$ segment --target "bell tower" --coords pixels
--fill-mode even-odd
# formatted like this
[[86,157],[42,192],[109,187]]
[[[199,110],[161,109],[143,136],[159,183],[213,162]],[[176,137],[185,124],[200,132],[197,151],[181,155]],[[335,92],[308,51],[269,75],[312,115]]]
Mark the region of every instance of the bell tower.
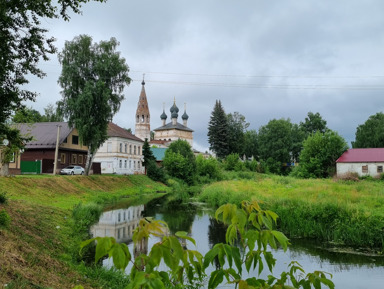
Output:
[[143,76],[142,87],[137,107],[136,114],[135,135],[144,141],[146,137],[150,142],[150,115],[145,89],[145,83],[144,78]]

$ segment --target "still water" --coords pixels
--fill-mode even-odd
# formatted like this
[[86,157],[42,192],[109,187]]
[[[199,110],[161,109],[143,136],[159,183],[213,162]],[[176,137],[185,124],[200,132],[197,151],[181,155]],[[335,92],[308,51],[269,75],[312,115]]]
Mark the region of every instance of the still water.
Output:
[[[156,200],[144,205],[140,205],[111,209],[104,212],[98,223],[90,229],[94,237],[113,236],[117,241],[127,243],[131,253],[133,249],[132,238],[133,230],[137,227],[140,217],[150,217],[166,221],[172,234],[178,231],[185,231],[196,240],[196,248],[188,242],[189,249],[198,249],[204,255],[214,244],[225,241],[225,229],[212,218],[212,211],[200,205],[192,204],[185,205],[168,203],[164,200]],[[286,271],[289,263],[294,260],[299,262],[308,273],[317,270],[321,270],[332,274],[336,288],[360,289],[371,288],[384,288],[384,257],[372,257],[355,254],[333,252],[314,241],[292,240],[292,244],[286,252],[282,250],[274,250],[273,254],[277,261],[273,271],[273,276],[279,276],[282,271]],[[160,240],[152,237],[142,250],[150,250],[151,246]],[[271,273],[266,269],[260,277],[265,277]],[[219,288],[235,288],[232,286],[224,285]],[[106,260],[105,265],[110,266],[111,262]]]

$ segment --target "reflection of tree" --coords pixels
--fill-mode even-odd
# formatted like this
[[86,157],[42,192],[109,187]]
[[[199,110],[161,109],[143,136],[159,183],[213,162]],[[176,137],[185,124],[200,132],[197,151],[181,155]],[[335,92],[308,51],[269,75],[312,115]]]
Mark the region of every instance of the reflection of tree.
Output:
[[191,232],[191,229],[197,210],[196,206],[192,204],[185,204],[179,201],[168,201],[165,197],[160,200],[155,200],[148,203],[145,207],[144,216],[153,216],[157,213],[162,215],[162,220],[167,223],[171,233],[174,234],[178,231],[185,231],[189,233]]
[[208,234],[209,246],[211,250],[213,246],[218,243],[225,243],[226,230],[226,226],[222,223],[213,218],[210,218],[210,223],[208,229]]

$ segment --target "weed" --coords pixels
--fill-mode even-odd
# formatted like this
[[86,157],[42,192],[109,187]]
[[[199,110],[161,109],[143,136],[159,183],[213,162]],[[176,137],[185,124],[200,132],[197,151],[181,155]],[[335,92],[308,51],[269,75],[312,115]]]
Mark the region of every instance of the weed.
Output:
[[11,220],[11,219],[7,212],[4,209],[0,211],[0,227],[9,228],[9,227]]
[[8,197],[6,192],[0,192],[0,204],[6,204],[8,201]]

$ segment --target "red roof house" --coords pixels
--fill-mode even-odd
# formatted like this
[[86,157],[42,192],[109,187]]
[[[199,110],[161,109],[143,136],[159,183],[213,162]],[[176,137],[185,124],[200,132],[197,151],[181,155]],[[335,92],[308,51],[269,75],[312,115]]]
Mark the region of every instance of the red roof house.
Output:
[[383,173],[384,159],[384,148],[357,148],[348,150],[336,161],[337,171],[337,175],[340,176],[350,172],[356,173],[360,176],[368,176],[366,175],[375,176],[379,176]]

